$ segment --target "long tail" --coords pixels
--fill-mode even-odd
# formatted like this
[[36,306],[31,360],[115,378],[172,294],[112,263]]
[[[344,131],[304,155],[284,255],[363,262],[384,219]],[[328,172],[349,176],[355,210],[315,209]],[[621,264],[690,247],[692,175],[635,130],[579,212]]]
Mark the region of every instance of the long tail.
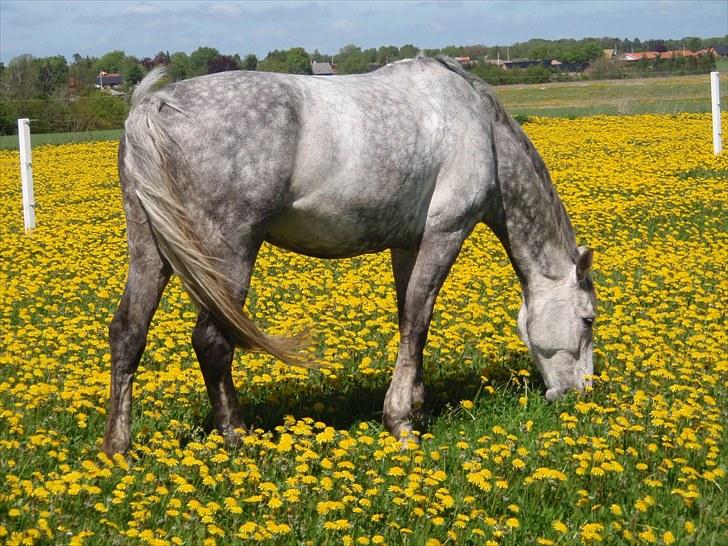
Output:
[[161,251],[197,305],[206,309],[225,327],[239,346],[250,350],[266,352],[289,364],[306,367],[315,365],[300,351],[306,336],[287,338],[272,337],[264,334],[244,312],[234,295],[235,282],[220,273],[219,260],[207,253],[202,238],[196,230],[194,222],[184,205],[174,179],[170,159],[183,157],[177,145],[159,121],[157,113],[163,104],[185,114],[169,97],[151,91],[164,75],[164,67],[158,67],[147,75],[134,93],[132,100],[132,110],[126,122],[124,168],[135,183],[136,193],[147,215]]

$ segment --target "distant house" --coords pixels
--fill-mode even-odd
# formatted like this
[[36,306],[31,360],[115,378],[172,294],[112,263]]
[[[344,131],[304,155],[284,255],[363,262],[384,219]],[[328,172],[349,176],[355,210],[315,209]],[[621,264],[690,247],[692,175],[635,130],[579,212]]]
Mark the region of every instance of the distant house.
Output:
[[505,69],[509,69],[518,68],[524,69],[533,66],[546,66],[550,65],[551,60],[545,61],[538,60],[520,59],[514,59],[512,60],[500,61],[500,65]]
[[118,73],[108,73],[102,70],[96,78],[96,88],[100,89],[109,88],[114,88],[123,85],[124,79],[122,75]]
[[574,62],[576,63],[561,62],[557,60],[551,60],[549,66],[553,69],[559,72],[572,73],[584,72],[590,65],[585,62]]
[[470,56],[460,56],[458,57],[454,57],[454,60],[458,62],[464,67],[469,67],[473,64],[474,64]]
[[677,50],[661,52],[651,51],[625,53],[619,56],[618,60],[628,63],[639,62],[643,60],[652,61],[658,59],[663,60],[684,57],[695,57],[697,54],[690,50],[684,49],[682,50]]
[[500,61],[500,66],[506,69],[520,68],[523,69],[533,66],[541,66],[547,68],[551,67],[553,63],[552,59],[535,60],[525,59],[514,59],[512,60]]
[[321,76],[326,75],[334,75],[335,73],[331,63],[327,62],[322,62],[312,61],[311,66],[312,74]]
[[724,57],[728,56],[728,45],[715,45],[713,46],[696,52],[696,55],[699,56],[711,55],[714,57]]

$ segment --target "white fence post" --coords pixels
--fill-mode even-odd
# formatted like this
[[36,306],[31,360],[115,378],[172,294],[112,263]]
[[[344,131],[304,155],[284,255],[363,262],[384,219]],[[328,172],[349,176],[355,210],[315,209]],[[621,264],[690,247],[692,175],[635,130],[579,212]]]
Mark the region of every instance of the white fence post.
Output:
[[33,184],[31,148],[29,118],[22,118],[18,120],[18,129],[22,186],[23,207],[25,231],[27,233],[35,227],[35,204]]
[[715,71],[711,73],[711,88],[712,110],[713,140],[713,150],[715,155],[720,154],[722,150],[721,123],[720,95],[719,92],[719,72]]

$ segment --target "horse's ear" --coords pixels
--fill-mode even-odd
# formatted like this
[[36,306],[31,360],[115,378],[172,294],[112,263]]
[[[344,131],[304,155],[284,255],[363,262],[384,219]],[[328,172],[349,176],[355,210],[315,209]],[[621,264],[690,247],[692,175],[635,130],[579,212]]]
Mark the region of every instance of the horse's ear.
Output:
[[576,263],[576,276],[578,281],[581,282],[585,280],[587,275],[592,268],[593,260],[593,250],[587,247],[580,246],[578,249],[579,254]]

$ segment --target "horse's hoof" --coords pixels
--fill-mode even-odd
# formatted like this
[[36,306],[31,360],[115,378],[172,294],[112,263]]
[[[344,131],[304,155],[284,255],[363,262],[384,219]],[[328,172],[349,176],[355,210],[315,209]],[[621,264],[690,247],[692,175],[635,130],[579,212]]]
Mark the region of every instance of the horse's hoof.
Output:
[[243,425],[235,427],[230,427],[219,431],[224,439],[224,443],[227,448],[235,449],[241,446],[246,433],[246,429]]

